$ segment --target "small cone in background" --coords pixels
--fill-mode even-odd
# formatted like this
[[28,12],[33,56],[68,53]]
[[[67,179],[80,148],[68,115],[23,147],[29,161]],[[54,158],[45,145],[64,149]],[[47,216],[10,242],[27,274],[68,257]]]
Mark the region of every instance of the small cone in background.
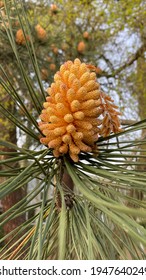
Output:
[[46,59],[49,63],[50,62],[52,61],[52,57],[48,56],[47,55]]
[[4,6],[4,5],[3,1],[0,1],[0,8],[3,8]]
[[41,41],[45,41],[47,38],[47,34],[46,30],[42,27],[40,26],[42,25],[38,24],[35,26],[36,35],[37,33],[37,38]]
[[20,29],[16,32],[16,36],[15,39],[17,44],[21,45],[25,45],[26,44],[26,40],[27,39],[29,42],[29,37],[30,36],[26,35],[26,39],[25,39],[25,37],[22,29]]
[[52,13],[52,14],[56,14],[58,12],[58,8],[56,4],[51,4],[50,9]]
[[58,49],[59,48],[55,47],[52,49],[53,53],[57,55],[58,53]]
[[55,71],[56,69],[56,65],[53,63],[51,63],[49,67],[51,71]]
[[79,53],[83,53],[85,51],[86,47],[85,43],[82,41],[80,41],[77,46],[77,50]]
[[85,39],[89,39],[89,34],[86,30],[83,34],[83,38]]
[[41,69],[41,76],[42,80],[47,81],[49,76],[49,73],[47,69],[46,68],[42,68],[44,69]]

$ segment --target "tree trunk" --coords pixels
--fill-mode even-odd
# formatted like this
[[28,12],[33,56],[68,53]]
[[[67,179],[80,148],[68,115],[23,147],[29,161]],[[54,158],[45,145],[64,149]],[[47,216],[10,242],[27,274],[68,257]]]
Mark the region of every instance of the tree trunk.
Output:
[[[8,141],[14,144],[18,143],[17,142],[16,135],[16,128],[5,116],[1,116],[0,119],[0,139]],[[25,222],[26,218],[26,214],[23,214],[9,221],[4,225],[3,230],[4,236],[6,236],[5,243],[6,243],[10,242],[9,247],[17,240],[13,239],[14,235],[13,230]],[[16,190],[5,197],[1,200],[2,210],[4,212],[5,212],[14,205],[18,202],[24,197],[26,190],[22,188],[18,188],[20,189]],[[14,112],[14,105],[12,101],[8,95],[1,88],[0,90],[0,98],[3,102],[3,104],[10,112]],[[18,167],[18,163],[9,163],[9,167],[4,165],[1,168],[4,170],[9,168],[10,166],[10,169],[14,169]],[[13,150],[7,147],[4,147],[0,146],[0,151],[7,152],[16,152],[16,150]],[[6,155],[1,155],[0,157],[1,161],[2,159],[4,160],[8,158],[10,156]],[[0,183],[3,183],[7,178],[3,177],[0,178]]]
[[[142,57],[140,57],[137,62],[137,72],[135,75],[134,87],[133,89],[137,96],[138,104],[138,109],[141,120],[146,119],[146,81],[145,77],[146,69],[146,64],[144,56]],[[145,159],[144,157],[140,157],[139,160],[140,165],[137,166],[137,170],[142,172],[146,172],[146,164]],[[135,197],[140,200],[143,200],[143,192],[141,191],[136,190],[136,191],[132,189],[130,195],[133,197]],[[146,150],[146,144],[142,144],[144,145],[139,146],[139,151],[141,156],[144,155],[146,156],[146,152],[143,152],[143,148],[144,149]],[[146,140],[146,129],[143,129],[142,131],[141,138],[144,140]]]

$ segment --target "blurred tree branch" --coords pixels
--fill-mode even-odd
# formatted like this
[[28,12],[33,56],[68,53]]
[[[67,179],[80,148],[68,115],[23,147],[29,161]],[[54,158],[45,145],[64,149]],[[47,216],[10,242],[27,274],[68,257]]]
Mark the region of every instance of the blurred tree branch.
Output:
[[138,58],[142,57],[144,53],[146,50],[146,43],[143,43],[141,47],[133,54],[131,55],[123,65],[116,69],[115,70],[112,64],[109,59],[107,59],[103,54],[102,56],[107,64],[108,64],[108,67],[109,65],[111,70],[112,68],[112,73],[108,73],[103,71],[101,75],[102,76],[106,77],[107,78],[115,77],[117,75],[125,69],[130,66],[136,61],[138,60]]

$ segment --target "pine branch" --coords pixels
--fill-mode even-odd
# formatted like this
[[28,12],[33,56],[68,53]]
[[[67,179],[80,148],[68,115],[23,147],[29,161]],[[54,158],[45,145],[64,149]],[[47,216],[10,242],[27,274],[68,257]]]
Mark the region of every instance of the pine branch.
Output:
[[107,62],[110,67],[110,70],[112,67],[112,73],[105,72],[103,71],[100,76],[103,76],[107,78],[115,77],[117,75],[125,69],[130,66],[140,57],[141,57],[146,50],[146,43],[144,43],[136,52],[136,53],[131,56],[123,65],[118,68],[119,69],[114,70],[114,68],[110,62],[109,63],[109,59],[107,59],[104,55],[102,56],[106,62]]

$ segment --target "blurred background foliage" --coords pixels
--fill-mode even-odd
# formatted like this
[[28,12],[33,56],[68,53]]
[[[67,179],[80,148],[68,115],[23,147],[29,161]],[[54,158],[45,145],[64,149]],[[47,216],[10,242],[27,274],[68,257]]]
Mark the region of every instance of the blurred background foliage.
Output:
[[[72,60],[78,57],[81,61],[97,66],[97,76],[102,88],[112,96],[122,112],[121,122],[124,128],[131,129],[131,135],[122,133],[122,141],[126,141],[124,145],[129,148],[131,160],[126,158],[125,168],[130,166],[135,172],[142,172],[143,177],[146,169],[145,159],[146,155],[146,137],[145,122],[140,123],[136,129],[133,124],[146,118],[146,27],[145,23],[146,13],[146,3],[142,0],[129,1],[108,0],[52,1],[47,0],[37,1],[6,1],[0,1],[0,44],[1,84],[0,88],[1,112],[0,118],[1,162],[1,175],[0,179],[2,187],[9,184],[9,177],[17,176],[27,168],[32,158],[36,156],[41,158],[39,138],[40,134],[37,125],[38,118],[46,95],[45,91],[52,81],[55,73],[66,60]],[[9,243],[12,238],[12,230],[20,229],[20,237],[22,233],[26,235],[25,228],[29,229],[32,240],[29,258],[59,258],[56,252],[58,245],[58,241],[53,238],[53,230],[56,238],[56,229],[61,221],[72,219],[71,229],[67,232],[68,240],[73,238],[73,230],[78,239],[72,241],[75,245],[70,258],[96,258],[102,259],[113,258],[144,258],[145,251],[140,242],[135,250],[134,241],[125,233],[119,233],[122,225],[122,218],[115,226],[115,234],[117,242],[114,248],[111,230],[113,216],[107,220],[106,215],[110,215],[101,208],[105,216],[102,220],[98,216],[100,228],[98,222],[92,230],[90,222],[95,220],[95,214],[97,210],[97,203],[90,207],[90,202],[86,208],[85,201],[77,195],[79,203],[76,210],[81,213],[81,224],[88,223],[87,244],[82,243],[82,248],[78,252],[79,238],[85,229],[79,229],[75,221],[76,213],[74,208],[71,218],[67,217],[63,204],[60,220],[54,220],[55,212],[51,213],[47,222],[43,241],[38,241],[38,248],[47,248],[38,253],[32,248],[39,233],[38,225],[32,229],[30,225],[39,216],[33,211],[42,205],[42,200],[35,201],[34,209],[30,204],[20,211],[21,215],[16,214],[6,222],[2,222],[4,234],[1,242]],[[14,212],[9,210],[21,200],[25,204],[25,197],[29,195],[27,177],[19,187],[11,188],[15,191],[8,191],[1,198],[1,208],[5,218]],[[118,198],[120,202],[126,199],[127,206],[145,208],[144,176],[142,186],[127,187],[129,196]],[[66,162],[66,168],[78,186],[80,179],[85,177],[80,174],[81,165],[78,171],[71,170],[70,164]],[[46,207],[44,197],[43,199],[44,207],[39,217],[42,221],[40,231],[43,227],[43,218],[55,202],[49,199]],[[103,242],[102,230],[105,230],[108,244],[108,254],[102,246]],[[101,234],[96,246],[96,254],[93,249],[94,237],[96,230]],[[48,180],[52,180],[56,169],[52,169],[56,162],[51,157],[50,168],[51,175]],[[12,249],[16,248],[16,258],[23,257],[26,248],[19,253],[14,239]],[[34,197],[41,193],[46,179],[40,185],[38,194],[36,186]],[[60,249],[65,243],[63,233],[61,231],[60,236]],[[53,224],[51,233],[46,234],[49,223]],[[100,164],[108,156],[104,149]],[[94,164],[90,158],[83,156],[93,168]],[[59,253],[61,258],[69,258],[68,253]],[[5,248],[6,256],[13,258],[10,251]],[[44,157],[43,171],[46,175],[46,161]],[[134,220],[131,228],[140,226]],[[36,183],[33,183],[31,188],[32,196]],[[143,213],[141,222],[145,228],[145,222]],[[52,243],[48,244],[48,234],[50,234]],[[109,195],[108,191],[104,186],[104,195]],[[92,175],[97,176],[96,171],[90,170]],[[111,200],[116,189],[110,193]],[[20,152],[21,160],[13,160],[18,157]],[[56,241],[56,247],[51,247],[54,241]],[[125,153],[120,159],[125,161]],[[40,176],[38,167],[36,178]],[[82,253],[86,247],[87,255]],[[139,134],[134,134],[136,130],[140,130]],[[75,175],[74,171],[79,175],[78,180]],[[29,244],[30,240],[28,236],[26,244]],[[18,155],[16,148],[17,144],[19,148]],[[119,162],[119,154],[117,154],[117,162]],[[21,232],[21,224],[25,225]],[[44,155],[48,154],[43,149]],[[137,160],[137,165],[132,165]],[[116,145],[116,151],[120,148]],[[29,214],[26,219],[27,210]],[[121,243],[125,246],[123,250]],[[105,181],[105,185],[110,183]],[[89,221],[89,211],[91,220]],[[116,138],[112,140],[117,142]],[[36,151],[35,155],[32,150]]]

